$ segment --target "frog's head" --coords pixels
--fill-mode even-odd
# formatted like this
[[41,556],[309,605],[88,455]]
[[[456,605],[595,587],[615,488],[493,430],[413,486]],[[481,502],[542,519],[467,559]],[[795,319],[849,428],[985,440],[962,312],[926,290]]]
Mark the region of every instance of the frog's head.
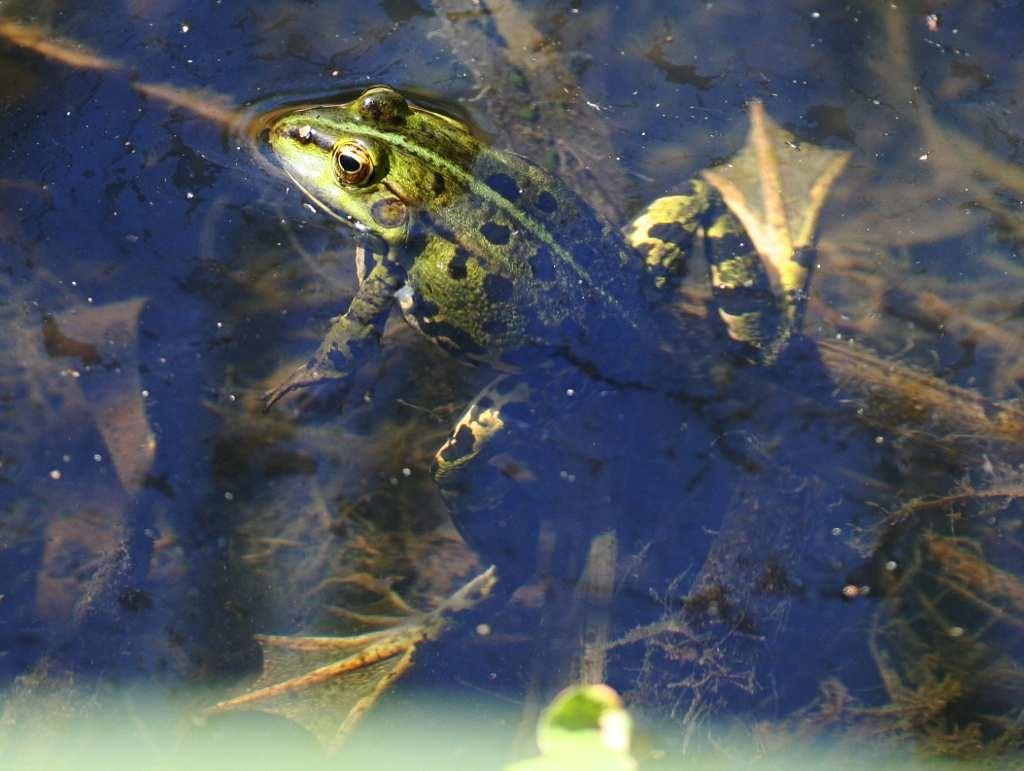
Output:
[[305,106],[278,117],[269,128],[269,144],[286,173],[321,209],[359,229],[369,230],[392,245],[402,244],[408,236],[411,222],[418,210],[436,210],[458,193],[464,170],[478,150],[477,142],[462,123],[408,102],[401,94],[388,86],[375,86],[347,104]]

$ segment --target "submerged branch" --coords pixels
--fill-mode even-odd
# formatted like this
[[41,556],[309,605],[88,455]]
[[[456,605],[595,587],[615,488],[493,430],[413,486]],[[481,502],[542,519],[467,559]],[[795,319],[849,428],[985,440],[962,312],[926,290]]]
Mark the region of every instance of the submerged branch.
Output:
[[818,340],[821,358],[833,378],[843,387],[854,391],[863,401],[864,417],[871,422],[914,437],[931,437],[946,444],[997,442],[1024,446],[1024,406],[1015,401],[994,403],[975,391],[952,385],[919,369],[883,358],[860,346]]

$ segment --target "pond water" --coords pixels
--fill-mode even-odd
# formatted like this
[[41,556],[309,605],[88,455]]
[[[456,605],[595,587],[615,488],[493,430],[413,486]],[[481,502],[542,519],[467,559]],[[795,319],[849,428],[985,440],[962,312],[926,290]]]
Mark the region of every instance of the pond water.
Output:
[[[0,330],[0,687],[6,695],[0,752],[28,767],[55,746],[104,748],[111,722],[127,747],[173,764],[198,757],[312,763],[322,750],[310,732],[331,736],[360,698],[382,696],[341,752],[380,751],[377,764],[407,767],[422,752],[490,768],[535,751],[529,738],[540,707],[576,678],[609,682],[653,738],[637,759],[703,757],[775,764],[829,738],[828,763],[861,764],[865,736],[899,762],[1000,757],[1022,749],[1024,617],[1024,328],[1023,3],[686,3],[380,0],[376,2],[29,2],[0,1]],[[659,363],[631,385],[584,362],[531,382],[536,405],[463,498],[443,498],[430,469],[460,415],[496,373],[458,361],[391,314],[380,349],[344,388],[308,390],[265,410],[262,395],[306,359],[358,289],[355,233],[310,203],[267,150],[260,117],[287,104],[347,102],[377,83],[463,122],[489,146],[518,153],[557,175],[605,220],[623,227],[647,205],[743,148],[754,101],[789,134],[779,152],[850,151],[850,160],[822,209],[802,332],[778,366],[749,366],[726,341],[699,249],[657,320]],[[493,562],[500,580],[488,599],[438,624],[406,670],[395,655],[349,675],[204,720],[203,709],[247,690],[267,663],[262,685],[301,675],[338,657],[303,661],[255,635],[348,635],[377,628],[371,615],[410,625],[409,609],[432,609]],[[607,360],[623,359],[625,334],[602,349]]]

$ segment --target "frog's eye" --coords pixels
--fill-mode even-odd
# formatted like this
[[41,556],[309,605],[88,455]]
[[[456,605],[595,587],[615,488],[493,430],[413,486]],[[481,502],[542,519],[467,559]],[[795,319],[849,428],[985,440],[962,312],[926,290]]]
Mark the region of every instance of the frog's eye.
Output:
[[350,141],[340,144],[334,151],[334,171],[339,182],[345,185],[359,186],[365,183],[372,177],[375,166],[373,155],[365,145],[357,141]]

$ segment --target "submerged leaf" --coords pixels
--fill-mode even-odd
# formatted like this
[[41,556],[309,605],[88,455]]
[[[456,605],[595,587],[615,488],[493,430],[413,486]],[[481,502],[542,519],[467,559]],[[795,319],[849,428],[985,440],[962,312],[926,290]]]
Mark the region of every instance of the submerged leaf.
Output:
[[156,439],[146,414],[139,368],[139,317],[146,303],[145,299],[138,298],[100,306],[76,308],[46,322],[43,331],[43,340],[47,353],[54,357],[75,357],[90,370],[79,381],[86,403],[105,442],[122,485],[128,493],[137,492],[143,484],[155,457]]
[[107,71],[121,68],[120,62],[93,52],[83,45],[51,37],[50,32],[42,27],[34,25],[25,25],[6,19],[0,19],[0,36],[13,44],[33,51],[40,55],[78,69]]
[[209,715],[236,709],[253,708],[283,716],[300,724],[316,736],[331,753],[339,749],[363,716],[376,702],[409,668],[418,645],[439,638],[449,626],[452,614],[470,609],[489,595],[497,581],[493,566],[467,583],[432,612],[415,614],[397,627],[349,637],[257,636],[264,654],[263,671],[251,689],[239,696],[212,706],[204,712]]

